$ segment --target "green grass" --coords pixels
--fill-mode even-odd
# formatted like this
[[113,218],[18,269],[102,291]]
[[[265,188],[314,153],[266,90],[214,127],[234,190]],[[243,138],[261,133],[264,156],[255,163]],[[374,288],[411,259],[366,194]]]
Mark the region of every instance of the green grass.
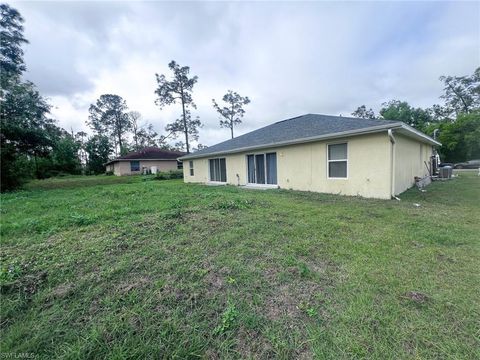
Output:
[[424,194],[414,188],[401,196],[401,202],[278,190],[257,191],[228,187],[210,187],[183,183],[179,180],[157,181],[140,177],[78,177],[31,182],[26,191],[2,195],[1,218],[1,353],[34,353],[40,358],[143,358],[279,358],[468,359],[479,359],[480,275],[480,178],[472,174],[461,174],[456,180],[433,183]]

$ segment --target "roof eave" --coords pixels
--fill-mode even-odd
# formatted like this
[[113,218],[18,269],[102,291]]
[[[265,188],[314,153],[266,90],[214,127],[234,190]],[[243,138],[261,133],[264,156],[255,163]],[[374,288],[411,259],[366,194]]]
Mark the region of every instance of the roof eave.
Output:
[[208,157],[216,155],[238,153],[258,149],[273,148],[271,147],[285,146],[318,141],[339,138],[347,136],[354,136],[379,132],[389,129],[396,128],[400,128],[404,125],[401,121],[395,123],[391,123],[384,125],[375,126],[366,128],[335,133],[326,134],[324,135],[279,142],[261,145],[238,148],[224,151],[218,151],[209,153],[194,155],[196,153],[180,157],[179,160],[187,160]]
[[418,130],[407,124],[403,123],[402,124],[401,129],[406,131],[415,137],[415,138],[420,139],[432,145],[438,146],[442,146],[442,144],[434,139]]

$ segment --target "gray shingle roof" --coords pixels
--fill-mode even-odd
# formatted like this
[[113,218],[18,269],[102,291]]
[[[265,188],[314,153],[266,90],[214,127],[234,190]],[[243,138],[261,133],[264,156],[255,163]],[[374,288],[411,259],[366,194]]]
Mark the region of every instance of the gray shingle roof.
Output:
[[358,131],[374,127],[386,127],[400,125],[404,123],[396,121],[373,119],[365,119],[346,117],[315,114],[307,114],[302,116],[296,117],[278,122],[245,134],[198,151],[183,157],[184,159],[199,157],[215,153],[230,152],[246,148],[263,147],[267,145],[275,146],[275,144],[293,142],[298,140],[331,135],[332,134]]

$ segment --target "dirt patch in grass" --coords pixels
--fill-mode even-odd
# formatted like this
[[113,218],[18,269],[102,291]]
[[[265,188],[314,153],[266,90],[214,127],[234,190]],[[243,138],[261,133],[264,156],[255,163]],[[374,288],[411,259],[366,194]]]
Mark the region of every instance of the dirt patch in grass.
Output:
[[142,276],[141,277],[137,277],[121,283],[116,287],[116,291],[121,294],[126,294],[131,291],[135,289],[139,289],[144,288],[151,284],[151,280],[148,277]]
[[279,271],[276,269],[270,269],[265,272],[265,277],[270,285],[272,291],[266,299],[263,306],[263,310],[269,320],[277,321],[282,320],[286,320],[293,324],[296,320],[317,314],[321,309],[322,301],[320,300],[326,296],[326,289],[324,284],[316,277],[302,278],[302,272],[296,267],[290,267],[286,270],[295,278],[286,283],[282,283],[279,278]]
[[26,297],[33,296],[39,289],[46,280],[48,276],[47,271],[40,271],[35,273],[26,275],[22,278],[12,284],[10,290],[17,289],[22,290]]
[[412,301],[415,303],[419,304],[423,304],[429,301],[431,299],[425,294],[420,292],[414,291],[410,291],[410,292],[405,293],[403,297]]
[[275,352],[267,338],[266,338],[259,332],[255,330],[250,330],[241,325],[237,333],[236,349],[242,359],[251,359],[255,358],[262,359],[270,359],[275,358]]
[[213,271],[209,271],[205,277],[204,281],[205,281],[208,292],[215,292],[219,291],[223,289],[225,285],[224,279],[222,275],[212,270]]
[[61,284],[54,288],[51,292],[49,296],[50,298],[55,299],[63,299],[69,296],[74,292],[75,286],[74,284],[70,283],[64,283],[66,284]]

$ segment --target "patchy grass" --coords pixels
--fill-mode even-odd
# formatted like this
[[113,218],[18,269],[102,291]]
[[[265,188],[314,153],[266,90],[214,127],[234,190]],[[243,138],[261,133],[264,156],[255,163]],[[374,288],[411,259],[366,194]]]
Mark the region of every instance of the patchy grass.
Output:
[[462,174],[454,181],[433,183],[424,194],[414,189],[402,195],[402,201],[386,201],[278,190],[250,191],[232,187],[212,187],[184,184],[179,180],[143,181],[142,177],[79,177],[32,182],[25,191],[2,195],[1,220],[1,305],[0,348],[3,353],[32,353],[41,358],[307,358],[442,358],[475,359],[480,357],[479,329],[480,289],[479,283],[480,179],[472,174]]

